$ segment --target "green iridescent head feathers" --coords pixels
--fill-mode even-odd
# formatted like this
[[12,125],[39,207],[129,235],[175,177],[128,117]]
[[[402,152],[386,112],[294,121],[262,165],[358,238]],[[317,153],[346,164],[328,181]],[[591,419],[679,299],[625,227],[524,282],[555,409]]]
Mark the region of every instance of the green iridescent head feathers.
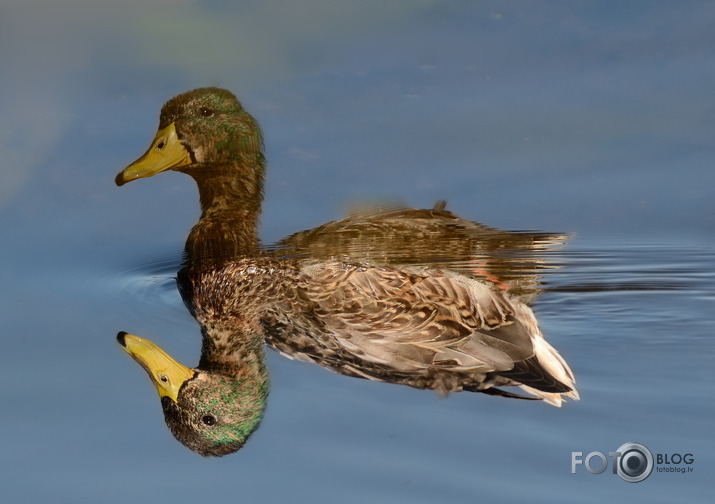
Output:
[[194,154],[196,161],[205,163],[226,160],[262,161],[262,140],[260,130],[254,118],[244,110],[234,95],[227,90],[216,88],[201,88],[183,94],[169,100],[161,110],[159,130],[173,123],[177,124],[177,130],[182,141]]
[[195,377],[183,385],[176,402],[166,397],[162,398],[162,405],[167,425],[177,440],[192,450],[204,456],[220,456],[235,452],[243,446],[250,435],[258,426],[262,418],[268,392],[268,384],[267,375],[257,378],[232,378],[199,371]]
[[200,178],[206,175],[206,171],[216,170],[222,172],[236,168],[244,172],[245,176],[262,180],[264,164],[262,136],[259,127],[253,117],[244,110],[235,96],[227,90],[216,88],[201,88],[183,94],[169,100],[161,110],[159,131],[145,154],[118,174],[115,180],[118,186],[139,178],[149,177],[167,170],[178,170]]

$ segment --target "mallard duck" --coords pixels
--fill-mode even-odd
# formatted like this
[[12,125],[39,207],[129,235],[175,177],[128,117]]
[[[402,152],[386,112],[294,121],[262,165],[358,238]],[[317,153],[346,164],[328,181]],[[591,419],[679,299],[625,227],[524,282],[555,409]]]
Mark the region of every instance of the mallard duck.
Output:
[[[501,387],[520,386],[530,397],[560,406],[566,396],[578,400],[572,372],[558,353],[543,338],[531,309],[503,292],[497,282],[482,282],[453,271],[419,264],[410,254],[396,266],[383,259],[362,261],[363,255],[343,246],[343,254],[311,253],[301,242],[326,244],[335,229],[368,230],[374,234],[403,240],[417,229],[434,229],[452,243],[463,237],[474,240],[463,231],[480,227],[458,218],[440,206],[430,210],[400,209],[330,224],[285,240],[274,255],[261,250],[257,234],[264,169],[260,129],[230,92],[214,88],[195,90],[170,100],[162,109],[159,132],[147,153],[117,176],[117,185],[173,168],[193,176],[199,188],[202,216],[187,238],[188,265],[178,273],[177,283],[187,307],[202,326],[203,342],[201,363],[184,382],[193,384],[196,376],[218,376],[230,382],[243,366],[243,355],[249,355],[249,367],[257,363],[256,341],[263,341],[289,357],[313,362],[347,375],[448,392],[463,390],[525,399]],[[179,396],[161,396],[168,424],[178,439],[202,454],[223,454],[228,447],[208,448],[196,441],[201,408]],[[235,431],[248,432],[246,422],[233,423]],[[252,410],[262,409],[265,397]],[[245,439],[231,444],[236,450]]]
[[[119,185],[168,170],[176,170],[190,175],[198,186],[202,213],[198,223],[193,227],[186,241],[187,264],[200,267],[219,266],[236,258],[258,255],[259,250],[258,223],[261,207],[265,162],[261,132],[254,118],[245,111],[234,95],[227,90],[203,87],[172,98],[162,107],[158,133],[145,154],[117,175],[115,182]],[[505,232],[462,219],[445,209],[445,202],[438,202],[433,209],[415,209],[400,205],[374,206],[354,211],[348,218],[294,234],[266,250],[274,255],[296,257],[307,262],[334,259],[373,264],[408,265],[449,262],[449,268],[464,273],[498,280],[509,286],[514,296],[536,288],[535,272],[549,265],[538,252],[565,242],[567,235],[530,232]]]
[[[578,399],[571,370],[559,353],[544,340],[531,309],[484,283],[449,271],[368,267],[335,262],[305,266],[295,262],[262,258],[245,258],[219,268],[179,273],[179,286],[191,312],[202,327],[203,340],[201,361],[196,369],[185,368],[143,340],[120,333],[119,342],[147,370],[159,390],[167,424],[177,439],[202,455],[222,455],[239,449],[259,422],[269,388],[261,345],[263,341],[287,356],[319,364],[345,375],[436,390],[440,393],[468,391],[525,399],[539,399],[559,407],[566,397]],[[518,386],[529,396],[517,395],[502,387]]]
[[292,358],[315,363],[347,375],[435,390],[442,393],[464,390],[506,395],[500,386],[519,386],[532,396],[557,406],[561,405],[564,395],[575,399],[574,378],[567,364],[544,339],[531,309],[488,284],[449,271],[417,268],[374,267],[338,262],[320,263],[307,266],[295,261],[253,256],[200,272],[184,270],[178,275],[178,285],[190,311],[204,330],[203,348],[215,356],[219,347],[227,355],[234,354],[251,335],[260,334],[271,347]]

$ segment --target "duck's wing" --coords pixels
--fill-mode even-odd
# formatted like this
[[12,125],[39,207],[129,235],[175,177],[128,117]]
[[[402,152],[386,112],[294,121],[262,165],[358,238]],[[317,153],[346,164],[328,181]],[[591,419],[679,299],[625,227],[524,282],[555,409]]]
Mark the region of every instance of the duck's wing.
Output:
[[570,373],[556,373],[543,364],[536,353],[540,346],[549,345],[544,341],[534,342],[534,328],[540,338],[535,320],[523,322],[520,318],[531,312],[526,306],[513,304],[506,296],[475,280],[449,272],[408,270],[383,267],[367,268],[336,263],[317,265],[305,269],[307,295],[332,338],[346,351],[378,369],[390,369],[402,375],[432,376],[438,389],[440,380],[446,380],[446,388],[480,390],[499,385],[523,385],[549,393],[570,392],[572,382],[559,380]]

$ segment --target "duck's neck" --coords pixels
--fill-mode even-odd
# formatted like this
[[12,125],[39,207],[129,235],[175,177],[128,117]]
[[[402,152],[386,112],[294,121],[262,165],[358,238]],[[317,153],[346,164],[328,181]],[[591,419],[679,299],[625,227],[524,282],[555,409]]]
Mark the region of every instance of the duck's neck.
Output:
[[[202,330],[203,336],[202,354],[199,365],[199,370],[207,372],[228,388],[221,387],[217,392],[221,395],[213,400],[219,404],[224,403],[224,416],[238,422],[234,426],[233,437],[245,442],[246,438],[256,429],[261,420],[269,391],[269,378],[265,360],[262,337],[253,335],[249,336],[223,329],[203,326]],[[220,438],[214,440],[220,445],[224,441]],[[235,447],[229,451],[235,451]]]
[[219,373],[225,376],[253,383],[260,388],[267,387],[268,379],[263,342],[263,337],[255,331],[247,331],[243,328],[236,328],[226,329],[214,326],[202,326],[203,337],[201,358],[198,368]]
[[244,170],[239,167],[218,166],[202,170],[200,176],[193,175],[199,190],[202,215],[198,223],[192,228],[186,243],[187,258],[189,263],[214,267],[241,257],[255,255],[259,248],[258,223],[261,210],[263,180],[262,167]]
[[263,181],[262,166],[243,168],[232,165],[219,165],[201,168],[193,177],[199,189],[202,212],[202,219],[210,217],[218,213],[230,213],[236,217],[244,219],[250,224],[255,224],[261,208]]

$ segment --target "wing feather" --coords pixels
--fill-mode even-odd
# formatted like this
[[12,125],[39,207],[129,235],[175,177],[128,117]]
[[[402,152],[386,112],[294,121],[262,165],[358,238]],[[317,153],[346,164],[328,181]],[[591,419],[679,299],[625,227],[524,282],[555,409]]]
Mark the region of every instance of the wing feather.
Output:
[[440,271],[415,271],[382,267],[366,268],[336,263],[330,265],[322,264],[309,269],[308,296],[321,312],[328,314],[324,322],[339,345],[347,351],[366,360],[404,372],[424,373],[430,370],[458,371],[462,373],[479,374],[513,369],[515,360],[522,360],[533,355],[533,349],[525,329],[513,320],[513,309],[501,293],[471,279]]

